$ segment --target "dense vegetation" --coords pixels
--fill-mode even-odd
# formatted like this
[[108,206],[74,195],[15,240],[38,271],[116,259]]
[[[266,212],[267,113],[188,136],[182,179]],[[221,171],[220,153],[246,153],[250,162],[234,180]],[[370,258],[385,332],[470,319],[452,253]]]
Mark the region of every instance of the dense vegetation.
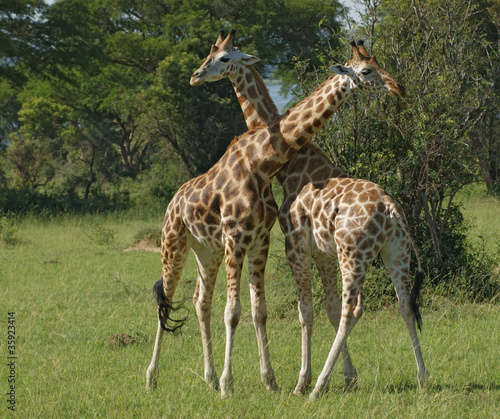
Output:
[[[297,102],[326,78],[331,62],[343,62],[350,55],[348,40],[362,37],[383,65],[409,89],[405,100],[356,94],[315,138],[334,162],[352,175],[378,182],[402,203],[422,253],[424,266],[434,284],[460,284],[471,289],[471,300],[489,300],[498,294],[498,277],[493,276],[498,250],[486,251],[468,240],[468,227],[455,196],[467,185],[481,180],[492,194],[500,191],[499,57],[500,3],[493,0],[427,0],[364,0],[359,25],[343,18],[342,9],[336,0],[215,1],[191,0],[59,0],[50,5],[40,0],[0,0],[0,209],[1,213],[100,211],[143,206],[164,208],[181,183],[208,169],[222,154],[232,137],[247,130],[230,83],[211,83],[197,89],[189,87],[189,77],[209,51],[219,29],[237,28],[237,46],[262,58],[260,72],[274,73]],[[13,238],[8,219],[3,219],[2,230],[7,242]]]

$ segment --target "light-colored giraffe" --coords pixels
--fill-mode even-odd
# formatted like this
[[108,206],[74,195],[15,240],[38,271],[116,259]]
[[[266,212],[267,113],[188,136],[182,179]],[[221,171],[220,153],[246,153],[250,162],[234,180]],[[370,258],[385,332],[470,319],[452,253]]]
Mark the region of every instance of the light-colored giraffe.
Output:
[[[336,255],[344,253],[347,246],[360,244],[356,252],[349,251],[343,261],[343,275],[361,265],[365,271],[370,266],[378,252],[385,252],[384,260],[396,287],[402,313],[408,326],[413,343],[418,370],[418,381],[420,386],[428,375],[426,371],[419,348],[414,321],[421,322],[416,301],[420,284],[416,283],[411,299],[408,288],[408,276],[411,245],[415,248],[419,268],[418,281],[422,279],[419,257],[401,208],[379,185],[359,179],[350,178],[339,168],[334,166],[320,150],[308,142],[278,173],[277,177],[283,187],[284,201],[279,213],[279,221],[286,238],[287,257],[295,275],[299,289],[299,308],[302,331],[302,366],[295,394],[302,394],[311,382],[311,338],[313,319],[310,274],[310,260],[314,261],[321,276],[326,295],[326,305],[329,319],[337,330],[339,324],[341,309],[337,294],[336,275]],[[226,76],[230,79],[236,92],[249,128],[267,123],[280,116],[260,76],[249,64],[259,59],[243,54],[229,42],[222,45],[222,31],[218,40],[212,48],[207,60],[192,76],[191,84],[199,85],[206,81],[216,81]],[[356,381],[356,371],[352,365],[346,343],[343,348],[344,372],[347,388]],[[325,386],[331,371],[312,397],[316,397]],[[357,47],[365,57],[370,58],[360,40]],[[392,254],[387,252],[392,247],[397,247],[399,252]],[[392,216],[396,217],[396,224],[389,220]],[[344,228],[357,225],[356,230]],[[381,225],[376,223],[377,218],[382,221]]]
[[[389,92],[402,97],[405,93],[404,88],[382,69],[362,57],[357,48],[353,47],[354,56],[347,66],[334,66],[338,73],[331,76],[310,95],[281,118],[243,134],[208,172],[184,184],[173,197],[166,211],[162,234],[162,277],[155,287],[158,292],[159,322],[153,357],[146,376],[148,389],[156,385],[159,355],[164,329],[172,310],[172,301],[189,249],[193,249],[198,261],[198,275],[195,303],[203,335],[209,335],[210,304],[217,270],[221,260],[225,256],[227,283],[227,300],[225,313],[226,335],[226,348],[224,368],[220,382],[222,396],[233,392],[232,358],[235,331],[239,321],[241,309],[239,298],[241,271],[245,254],[248,258],[253,320],[257,331],[263,381],[269,390],[277,390],[273,371],[270,365],[265,333],[266,313],[263,278],[269,241],[269,231],[276,217],[277,209],[270,190],[272,178],[311,138],[332,115],[351,93],[358,90],[367,90],[375,92]],[[209,383],[216,384],[215,370],[205,365],[205,377]],[[210,358],[210,350],[204,348],[205,360]]]

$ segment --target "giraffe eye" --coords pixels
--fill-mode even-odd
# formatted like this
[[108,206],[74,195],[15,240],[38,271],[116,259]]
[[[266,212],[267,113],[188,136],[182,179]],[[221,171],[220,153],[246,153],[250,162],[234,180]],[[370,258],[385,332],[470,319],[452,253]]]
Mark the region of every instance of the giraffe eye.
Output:
[[227,62],[231,59],[228,57],[222,57],[221,56],[220,61],[225,62]]
[[366,76],[367,75],[371,73],[371,70],[365,69],[366,70],[362,70],[361,73]]

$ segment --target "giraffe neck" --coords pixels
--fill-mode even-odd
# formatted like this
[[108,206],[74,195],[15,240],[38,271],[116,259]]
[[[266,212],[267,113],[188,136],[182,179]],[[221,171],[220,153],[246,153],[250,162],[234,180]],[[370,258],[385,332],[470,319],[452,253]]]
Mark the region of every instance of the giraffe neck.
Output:
[[336,74],[333,74],[314,91],[311,95],[306,98],[296,106],[280,120],[280,130],[284,140],[292,149],[298,149],[308,142],[311,138],[327,121],[339,108],[346,100],[352,92],[349,77]]
[[248,129],[256,128],[257,126],[264,125],[279,117],[280,115],[274,103],[269,94],[269,92],[258,72],[251,66],[241,65],[237,70],[236,75],[231,78],[232,84],[243,112]]
[[[280,117],[276,107],[261,77],[252,66],[242,66],[232,73],[236,75],[231,80],[244,115],[247,126],[251,129],[263,124],[267,124]],[[349,95],[349,79],[333,75],[327,80],[310,97],[305,99],[300,105],[308,106],[305,102],[314,104],[317,110],[324,111],[319,117],[325,120],[317,127],[316,132],[326,120],[336,111]],[[306,148],[299,153],[303,158],[293,154],[298,150],[293,150],[284,157],[292,156],[285,167],[280,167],[276,177],[284,187],[287,174],[296,170],[309,172],[311,168],[317,172],[319,168],[317,165],[321,166],[327,170],[331,176],[345,175],[342,171],[334,166],[318,147],[316,147],[311,143],[307,143]],[[308,162],[312,162],[316,167],[310,168]],[[283,164],[278,157],[278,165],[283,166]],[[294,108],[288,117],[297,110]],[[325,98],[320,97],[325,93]],[[328,104],[323,104],[325,99]],[[262,156],[269,163],[268,159]],[[298,163],[301,167],[296,167]]]

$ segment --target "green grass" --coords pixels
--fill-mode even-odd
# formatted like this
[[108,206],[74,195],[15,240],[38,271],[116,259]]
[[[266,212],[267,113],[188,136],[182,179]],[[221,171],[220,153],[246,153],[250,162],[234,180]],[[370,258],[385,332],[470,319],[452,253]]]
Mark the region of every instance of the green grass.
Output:
[[[18,417],[35,418],[90,417],[122,418],[191,417],[287,417],[419,417],[498,417],[500,402],[500,305],[457,305],[445,300],[423,312],[424,326],[421,342],[424,356],[431,378],[427,387],[420,392],[416,387],[416,369],[406,328],[394,305],[379,311],[366,313],[349,337],[350,352],[359,374],[358,391],[343,393],[342,366],[336,365],[331,382],[331,391],[315,403],[292,395],[300,366],[300,330],[296,314],[295,284],[291,277],[282,275],[283,253],[281,236],[275,226],[271,262],[267,270],[268,329],[272,361],[281,392],[268,395],[260,382],[256,340],[251,318],[246,275],[242,280],[242,319],[237,331],[234,355],[235,397],[224,401],[204,383],[201,341],[197,319],[191,303],[189,320],[181,336],[166,336],[162,354],[158,389],[150,394],[145,391],[145,371],[150,361],[156,328],[156,309],[151,287],[161,274],[159,254],[140,250],[124,252],[136,241],[137,233],[161,225],[162,216],[120,213],[107,216],[64,216],[44,221],[30,216],[15,221],[15,244],[0,244],[0,303],[3,325],[0,329],[0,353],[2,357],[0,388],[4,395],[7,391],[7,312],[16,312],[16,408]],[[216,366],[220,376],[223,364],[225,333],[223,319],[225,300],[224,269],[221,270],[213,306],[213,341]],[[333,340],[334,333],[322,311],[316,319],[313,341],[313,380],[319,374]],[[190,257],[177,291],[178,299],[193,296],[196,274],[194,259]],[[132,344],[118,347],[110,342],[116,333],[128,334],[136,340]],[[0,404],[0,416],[9,416],[5,395]]]
[[500,199],[491,195],[487,195],[486,188],[483,184],[477,184],[466,187],[458,196],[457,200],[463,206],[465,219],[470,226],[470,237],[475,244],[483,245],[488,252],[500,255]]

